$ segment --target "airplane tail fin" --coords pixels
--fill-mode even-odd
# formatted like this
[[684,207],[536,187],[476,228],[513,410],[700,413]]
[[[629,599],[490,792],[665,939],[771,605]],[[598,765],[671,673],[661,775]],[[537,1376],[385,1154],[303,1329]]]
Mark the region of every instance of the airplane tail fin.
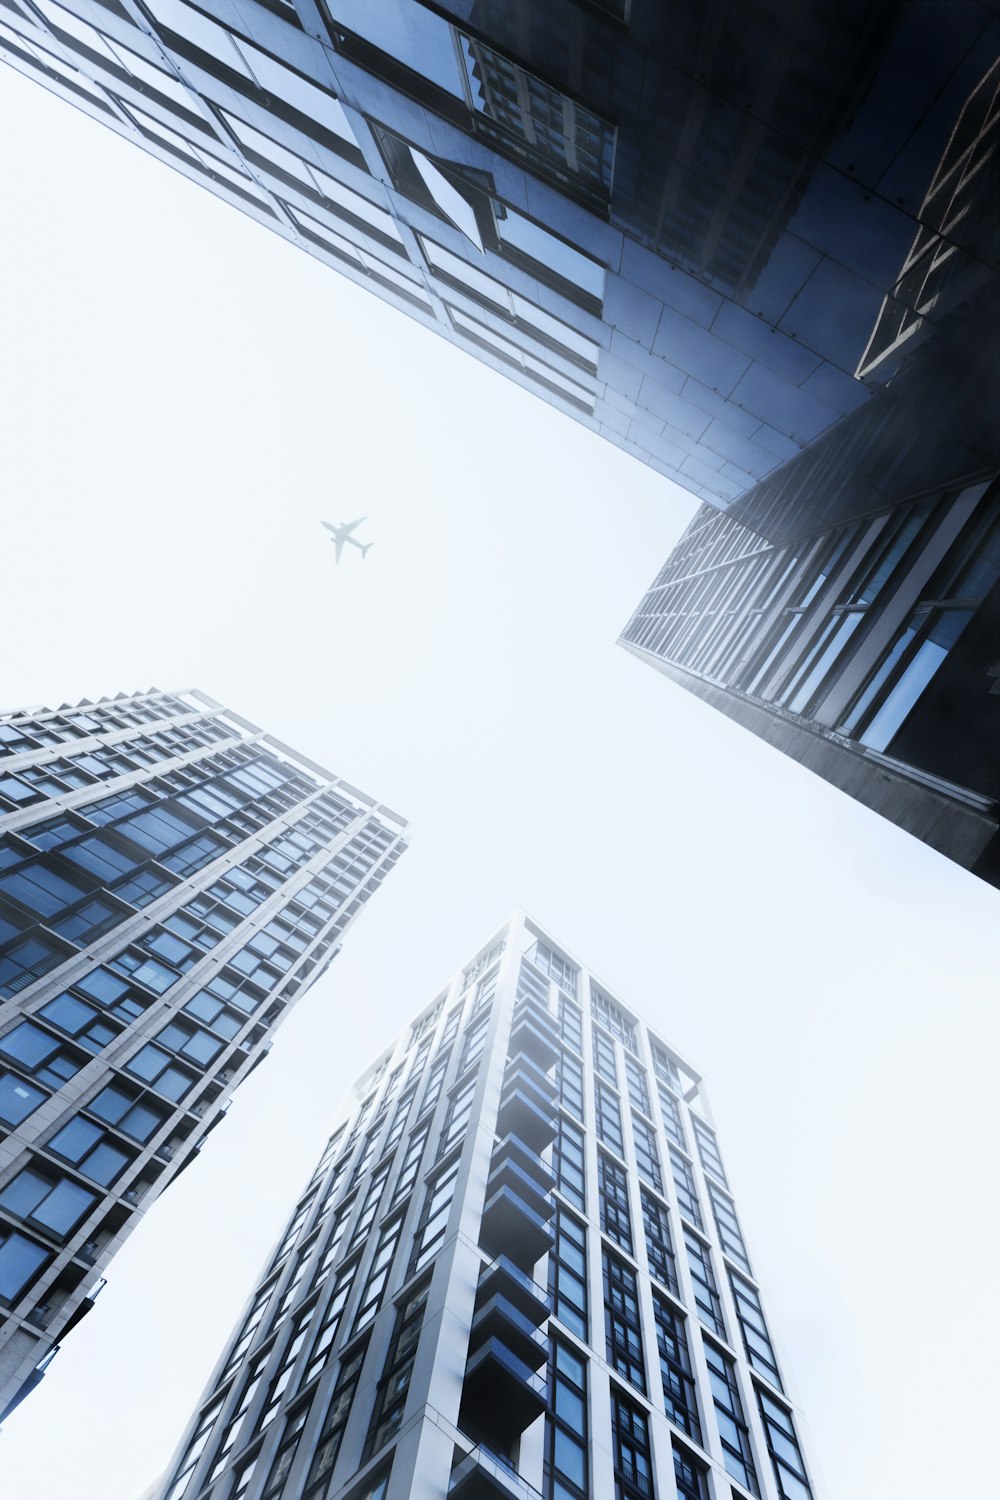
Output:
[[367,554],[367,552],[374,543],[370,542],[368,544],[364,544],[361,548],[363,557]]

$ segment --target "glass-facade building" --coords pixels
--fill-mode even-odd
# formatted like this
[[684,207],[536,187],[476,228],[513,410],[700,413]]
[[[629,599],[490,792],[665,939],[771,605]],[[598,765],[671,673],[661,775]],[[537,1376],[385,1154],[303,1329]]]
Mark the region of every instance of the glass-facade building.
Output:
[[608,1500],[813,1500],[817,1497],[700,1077],[691,1065],[521,912],[487,942],[360,1079],[247,1302],[154,1500]]
[[[881,592],[857,622],[850,592],[812,596],[761,691],[746,692],[743,669],[772,659],[774,611],[800,609],[814,582],[808,558],[842,545],[853,527],[900,526],[927,499],[964,516],[968,496],[1000,474],[1000,149],[1000,28],[997,1],[788,0],[181,0],[0,0],[0,58],[699,497],[706,507],[623,633],[626,644],[878,810],[981,874],[996,869],[997,788],[996,659],[981,642],[997,624],[985,571],[970,596],[953,568],[932,584],[903,567],[892,578],[952,593]],[[663,584],[682,576],[691,536],[736,546],[727,564],[768,546],[799,569],[765,606],[756,587],[734,601],[737,567],[715,577],[739,620],[743,653],[718,672],[692,663],[718,619],[704,616],[679,645],[672,601],[663,616]],[[822,626],[824,682],[812,678],[812,623]],[[891,717],[909,701],[915,710],[880,746]],[[800,677],[816,692],[798,709]]]
[[994,885],[1000,885],[1000,485],[996,478],[934,492],[892,509],[776,543],[707,505],[701,508],[624,629],[620,645],[866,805]]
[[92,1308],[106,1265],[141,1215],[199,1151],[242,1081],[265,1056],[281,1019],[336,955],[343,933],[405,849],[405,824],[397,815],[200,692],[152,692],[0,716],[0,1410],[10,1410],[38,1381],[61,1339]]
[[[996,461],[996,426],[985,412],[989,376],[996,377],[996,232],[991,68],[997,53],[993,0],[954,0],[947,6],[850,0],[588,0],[451,0],[10,0],[0,0],[0,58],[718,508],[729,506],[859,414],[878,435],[879,462],[893,469],[900,428],[938,449],[949,480]],[[894,472],[863,482],[896,485]]]

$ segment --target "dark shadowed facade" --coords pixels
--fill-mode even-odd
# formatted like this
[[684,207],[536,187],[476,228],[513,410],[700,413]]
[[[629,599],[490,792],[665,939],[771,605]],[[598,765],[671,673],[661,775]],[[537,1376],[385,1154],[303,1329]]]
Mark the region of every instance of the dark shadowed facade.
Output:
[[[0,55],[155,155],[716,506],[728,506],[882,398],[896,368],[983,279],[991,235],[983,214],[968,212],[988,173],[967,172],[958,191],[934,174],[960,147],[955,125],[996,56],[992,5],[980,0],[943,5],[795,0],[638,0],[423,4],[416,0],[110,0],[0,0]],[[981,423],[948,419],[947,438],[964,473],[994,461],[993,435]],[[981,381],[994,348],[978,339],[978,364],[961,366]],[[914,392],[904,424],[916,427]],[[961,128],[976,129],[978,103]]]
[[774,543],[704,505],[622,633],[621,644],[670,678],[878,812],[993,884],[1000,884],[1000,581],[1000,483],[980,480],[785,543]]

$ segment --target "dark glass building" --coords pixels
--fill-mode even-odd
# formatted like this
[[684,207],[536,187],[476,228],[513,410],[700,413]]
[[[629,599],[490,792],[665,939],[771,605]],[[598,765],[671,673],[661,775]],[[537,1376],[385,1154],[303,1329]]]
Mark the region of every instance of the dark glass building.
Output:
[[979,480],[785,542],[771,542],[731,517],[703,505],[620,636],[623,647],[798,761],[992,884],[1000,883],[1000,481]]
[[816,1500],[814,1487],[700,1077],[693,1067],[522,913],[489,940],[359,1080],[314,1172],[298,1198],[152,1500],[690,1500]]
[[[1000,169],[996,0],[463,0],[0,0],[0,56],[108,125],[703,499],[698,536],[723,536],[741,557],[760,542],[798,559],[793,586],[766,607],[729,572],[726,607],[741,615],[741,669],[773,658],[770,613],[809,605],[760,691],[691,665],[708,623],[689,619],[687,643],[654,625],[673,558],[624,635],[629,646],[936,847],[992,878],[996,826],[995,607],[988,557],[974,576],[969,548],[987,544],[1000,464]],[[896,558],[859,620],[828,617],[853,605],[853,577],[813,593],[808,558],[844,543],[851,526],[908,528],[907,515],[931,500],[924,538],[955,546],[925,577],[914,553]],[[823,632],[819,682],[808,659],[814,624]],[[808,702],[792,681],[807,662]],[[910,706],[882,745],[892,714]]]
[[153,692],[0,717],[0,1411],[8,1411],[37,1383],[62,1337],[92,1308],[107,1264],[142,1214],[194,1157],[248,1074],[266,1055],[282,1018],[336,955],[344,932],[403,852],[405,824],[395,814],[199,692]]
[[857,418],[869,452],[861,503],[904,482],[893,470],[900,430],[923,437],[914,465],[931,485],[996,464],[995,435],[982,411],[996,347],[982,320],[996,300],[990,69],[998,52],[992,0],[932,4],[863,0],[461,0],[447,5],[396,0],[0,0],[0,56],[149,151],[712,504],[725,508]]

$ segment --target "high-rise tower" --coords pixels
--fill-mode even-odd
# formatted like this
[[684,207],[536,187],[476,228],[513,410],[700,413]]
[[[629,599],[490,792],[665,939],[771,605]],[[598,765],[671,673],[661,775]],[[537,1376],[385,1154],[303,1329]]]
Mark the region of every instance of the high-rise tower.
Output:
[[235,1089],[266,1054],[281,1018],[330,962],[348,925],[400,856],[406,826],[398,816],[199,692],[151,692],[48,710],[39,708],[0,719],[0,1408],[8,1410],[37,1382],[59,1339],[91,1308],[107,1263],[144,1210],[188,1163],[225,1112]]
[[1000,882],[1000,479],[932,489],[906,504],[773,543],[732,517],[703,505],[655,579],[619,638],[625,649],[867,806],[995,886]]
[[538,1500],[744,1500],[814,1500],[813,1487],[698,1073],[532,921],[518,914],[474,956],[363,1076],[265,1267],[162,1483],[157,1500]]
[[[976,87],[996,58],[995,0],[951,0],[947,6],[858,0],[439,0],[0,0],[0,58],[287,239],[716,507],[726,508],[870,406],[865,422],[879,432],[877,486],[896,487],[900,431],[935,447],[953,476],[1000,464],[983,382],[996,374],[996,253],[989,144],[969,171],[962,158],[981,125]],[[894,378],[915,360],[938,369],[929,385]]]

